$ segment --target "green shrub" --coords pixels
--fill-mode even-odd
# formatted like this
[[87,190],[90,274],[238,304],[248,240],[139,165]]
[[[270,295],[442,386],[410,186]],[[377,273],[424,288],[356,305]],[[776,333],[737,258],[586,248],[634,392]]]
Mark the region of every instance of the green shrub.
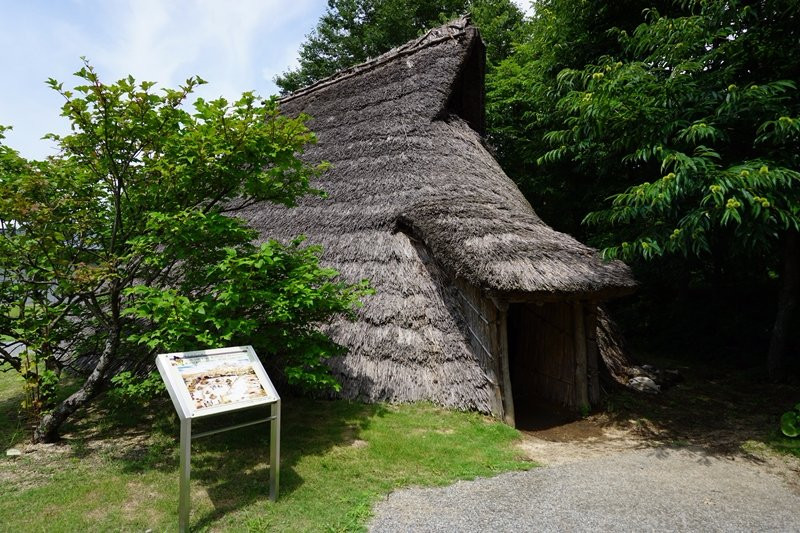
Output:
[[137,376],[129,371],[124,371],[111,378],[112,387],[107,394],[107,398],[112,406],[117,407],[124,404],[128,405],[132,403],[137,405],[144,406],[157,397],[163,394],[166,390],[160,375],[154,371],[145,377]]
[[782,433],[788,437],[793,438],[800,436],[800,403],[795,405],[793,409],[783,414],[780,423]]

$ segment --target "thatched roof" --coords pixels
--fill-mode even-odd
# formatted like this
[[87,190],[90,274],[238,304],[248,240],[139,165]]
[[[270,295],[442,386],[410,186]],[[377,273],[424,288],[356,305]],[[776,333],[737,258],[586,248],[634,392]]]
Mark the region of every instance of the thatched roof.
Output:
[[486,295],[501,299],[558,298],[603,298],[633,288],[630,272],[621,262],[603,262],[595,251],[545,225],[482,144],[484,123],[483,88],[484,48],[476,29],[462,18],[375,59],[317,83],[282,100],[282,110],[288,114],[308,113],[319,142],[307,151],[308,159],[331,162],[332,168],[316,183],[329,197],[304,199],[293,210],[267,205],[254,205],[243,215],[267,238],[288,238],[301,233],[324,248],[323,260],[350,280],[369,278],[377,293],[368,299],[356,323],[338,323],[329,330],[336,340],[350,348],[349,354],[333,364],[343,381],[344,396],[394,400],[430,399],[445,405],[489,411],[489,379],[475,361],[459,316],[457,299],[450,282],[458,277],[482,289]]

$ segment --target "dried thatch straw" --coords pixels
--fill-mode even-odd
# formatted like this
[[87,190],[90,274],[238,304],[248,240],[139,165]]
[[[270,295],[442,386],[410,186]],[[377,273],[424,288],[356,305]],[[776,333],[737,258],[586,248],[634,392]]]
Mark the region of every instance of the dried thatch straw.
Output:
[[310,124],[320,141],[306,153],[312,161],[330,160],[332,168],[316,183],[329,197],[304,199],[293,210],[263,204],[250,207],[243,215],[264,237],[286,239],[301,233],[324,248],[323,262],[339,270],[346,280],[370,279],[377,293],[366,302],[356,323],[338,322],[326,328],[336,341],[350,348],[348,354],[330,362],[343,385],[342,397],[370,400],[407,401],[425,399],[450,407],[491,412],[492,378],[471,345],[453,279],[462,279],[494,298],[531,299],[602,298],[634,287],[628,268],[618,262],[604,263],[595,251],[545,225],[481,143],[484,120],[483,93],[483,45],[476,29],[462,18],[371,61],[342,72],[282,100],[282,110],[291,115],[304,112],[314,117]]

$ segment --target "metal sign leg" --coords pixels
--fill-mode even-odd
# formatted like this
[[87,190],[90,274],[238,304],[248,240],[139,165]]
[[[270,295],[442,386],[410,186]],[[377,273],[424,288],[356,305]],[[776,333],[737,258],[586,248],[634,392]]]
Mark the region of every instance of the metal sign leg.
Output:
[[180,445],[180,470],[179,505],[178,509],[179,517],[179,531],[182,533],[188,531],[190,510],[190,479],[191,431],[191,418],[181,420]]
[[271,405],[270,440],[270,467],[269,490],[269,497],[272,502],[277,500],[279,489],[280,435],[281,401],[279,400]]

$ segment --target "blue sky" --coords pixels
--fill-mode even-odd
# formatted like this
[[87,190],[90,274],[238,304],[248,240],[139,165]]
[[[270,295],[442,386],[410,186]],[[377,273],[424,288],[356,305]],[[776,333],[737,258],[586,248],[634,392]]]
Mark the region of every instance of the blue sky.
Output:
[[325,10],[327,0],[0,0],[0,73],[0,124],[14,126],[4,142],[28,158],[42,158],[54,152],[50,143],[40,139],[47,132],[64,133],[68,124],[58,115],[62,99],[43,83],[51,76],[69,86],[75,83],[72,73],[82,67],[80,56],[86,56],[103,78],[112,81],[131,73],[137,80],[157,81],[161,87],[175,87],[189,76],[198,75],[210,82],[197,91],[197,96],[234,98],[248,89],[265,96],[278,92],[272,77],[295,65],[299,46]]

